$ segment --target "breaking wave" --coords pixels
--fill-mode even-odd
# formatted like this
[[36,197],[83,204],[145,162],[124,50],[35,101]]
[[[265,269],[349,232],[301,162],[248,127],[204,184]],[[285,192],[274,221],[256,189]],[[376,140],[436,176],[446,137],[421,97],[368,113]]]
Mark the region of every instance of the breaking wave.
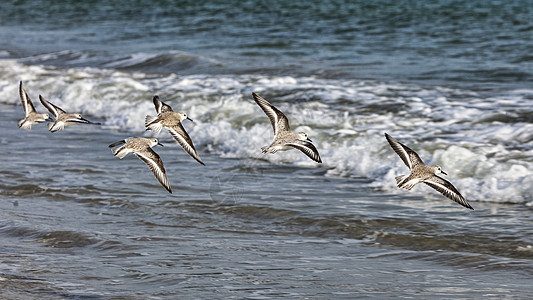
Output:
[[[417,86],[412,84],[309,77],[282,77],[259,75],[184,75],[143,72],[141,66],[155,60],[172,60],[177,58],[175,54],[168,56],[144,57],[137,59],[133,56],[110,62],[103,68],[75,67],[59,68],[50,66],[28,65],[9,59],[0,60],[0,103],[19,105],[18,81],[22,79],[39,112],[44,109],[37,101],[39,93],[67,110],[78,110],[91,117],[101,119],[104,124],[103,130],[115,130],[151,135],[144,130],[144,116],[155,113],[151,98],[157,94],[177,111],[185,111],[195,122],[184,124],[200,152],[207,151],[223,157],[265,159],[278,164],[291,163],[306,167],[321,167],[327,169],[326,176],[361,177],[372,179],[370,186],[389,191],[395,190],[394,176],[406,173],[407,169],[386,142],[382,133],[387,132],[415,150],[428,163],[441,165],[456,186],[469,200],[533,204],[533,112],[530,104],[533,99],[533,90],[524,89],[518,90],[483,92],[438,86]],[[289,117],[292,129],[309,133],[320,152],[324,163],[319,166],[296,151],[285,152],[274,155],[263,155],[259,148],[272,142],[272,130],[267,118],[252,100],[251,91],[259,93],[268,99]],[[171,139],[167,133],[161,133],[162,138]],[[124,71],[130,67],[138,71]],[[414,188],[413,193],[424,193]]]

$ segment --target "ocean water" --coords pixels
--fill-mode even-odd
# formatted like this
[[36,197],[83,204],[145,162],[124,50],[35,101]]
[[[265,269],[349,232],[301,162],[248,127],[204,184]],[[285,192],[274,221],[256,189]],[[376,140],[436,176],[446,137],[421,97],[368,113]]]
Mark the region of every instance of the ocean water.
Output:
[[[0,11],[0,150],[4,158],[0,173],[0,299],[343,299],[366,298],[529,299],[533,293],[533,55],[533,5],[528,1],[441,1],[300,1],[265,3],[258,1],[215,2],[129,1],[3,1]],[[427,164],[439,164],[475,210],[469,211],[424,185],[410,191],[398,190],[393,178],[408,171],[382,135],[386,132],[415,150]],[[323,164],[317,164],[296,150],[264,156],[259,148],[270,143],[273,135],[268,119],[250,96],[253,91],[262,95],[287,115],[293,130],[307,132],[321,154]],[[39,94],[68,111],[78,111],[102,126],[76,125],[52,134],[43,123],[26,132],[16,126],[23,114],[17,90],[20,79],[39,112],[46,110],[38,101]],[[206,166],[191,159],[164,129],[159,135],[144,130],[144,116],[155,113],[151,98],[157,94],[177,111],[186,112],[195,122],[183,122]],[[174,194],[168,194],[139,159],[131,155],[121,160],[113,156],[107,145],[130,136],[158,137],[165,146],[153,148],[163,159]]]

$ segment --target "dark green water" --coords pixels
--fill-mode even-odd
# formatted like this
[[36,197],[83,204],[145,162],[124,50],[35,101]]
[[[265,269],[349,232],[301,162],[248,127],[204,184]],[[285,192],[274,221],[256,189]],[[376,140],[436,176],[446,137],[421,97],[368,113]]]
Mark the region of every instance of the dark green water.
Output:
[[[156,72],[176,72],[181,74],[216,73],[232,74],[255,73],[282,75],[318,76],[328,78],[350,78],[411,81],[472,86],[481,84],[518,87],[533,81],[531,47],[533,40],[533,3],[525,1],[350,1],[203,1],[112,1],[3,1],[0,16],[1,47],[14,57],[26,57],[46,53],[71,50],[58,57],[36,57],[27,60],[57,65],[96,66],[100,67],[109,64],[130,70],[140,70]],[[139,53],[156,56],[127,61],[120,60]]]

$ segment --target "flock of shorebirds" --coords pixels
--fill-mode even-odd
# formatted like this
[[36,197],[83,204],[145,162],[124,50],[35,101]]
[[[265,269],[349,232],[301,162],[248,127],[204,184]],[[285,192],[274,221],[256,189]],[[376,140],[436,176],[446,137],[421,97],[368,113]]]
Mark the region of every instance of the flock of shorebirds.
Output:
[[[417,153],[389,135],[385,133],[386,140],[410,170],[410,174],[396,177],[397,187],[410,190],[417,184],[422,182],[433,188],[448,198],[469,209],[474,209],[468,202],[450,182],[437,175],[446,173],[438,166],[428,166],[420,158]],[[291,131],[287,117],[279,110],[265,99],[256,93],[252,93],[253,99],[269,118],[274,132],[274,140],[270,145],[261,148],[263,153],[274,153],[294,149],[298,149],[318,164],[322,162],[318,151],[306,133],[302,132],[295,133]],[[100,125],[100,124],[84,119],[80,113],[70,114],[39,95],[40,102],[47,108],[54,118],[52,121],[47,113],[39,114],[36,110],[24,88],[21,80],[19,87],[20,98],[26,117],[18,122],[18,127],[29,130],[35,124],[48,121],[48,129],[52,132],[63,130],[67,126],[77,123]],[[201,164],[205,165],[199,156],[190,137],[181,123],[186,119],[193,121],[184,113],[174,112],[171,107],[160,100],[158,96],[154,96],[153,101],[157,116],[145,116],[145,128],[158,134],[164,126],[172,136],[189,155]],[[158,181],[168,192],[173,193],[161,158],[152,148],[156,145],[164,146],[156,138],[130,137],[109,145],[114,155],[122,159],[129,153],[133,153],[149,167]]]

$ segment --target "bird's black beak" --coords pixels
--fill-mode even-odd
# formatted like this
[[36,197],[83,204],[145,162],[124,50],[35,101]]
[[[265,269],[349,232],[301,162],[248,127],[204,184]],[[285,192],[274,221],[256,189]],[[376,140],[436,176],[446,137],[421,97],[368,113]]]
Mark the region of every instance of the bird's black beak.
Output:
[[305,140],[312,143],[312,140],[309,138],[308,138]]
[[191,118],[187,117],[186,119],[191,120],[189,121],[194,122]]
[[441,173],[445,175],[449,175],[447,173],[442,170],[441,169]]
[[156,144],[163,147],[165,146],[159,142]]

